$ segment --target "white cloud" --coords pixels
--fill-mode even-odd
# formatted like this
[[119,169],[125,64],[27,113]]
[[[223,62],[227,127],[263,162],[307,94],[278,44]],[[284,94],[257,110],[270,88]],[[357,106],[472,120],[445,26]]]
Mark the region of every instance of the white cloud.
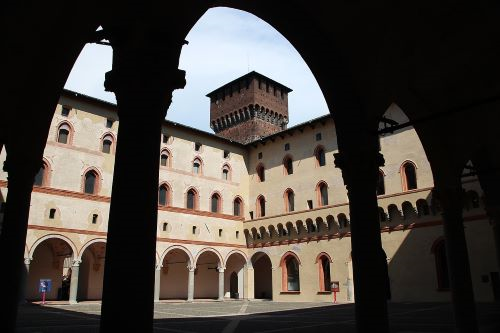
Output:
[[[289,112],[290,126],[310,119],[328,113],[327,105],[317,83],[309,69],[298,53],[288,41],[270,25],[249,13],[226,8],[213,8],[203,15],[186,37],[190,44],[184,46],[181,55],[179,68],[186,70],[187,85],[185,89],[175,91],[172,104],[167,115],[167,119],[211,132],[209,125],[209,100],[205,95],[209,92],[230,81],[253,70],[261,73],[293,89],[289,96]],[[113,94],[104,92],[103,84],[105,72],[111,69],[111,48],[97,45],[88,45],[82,52],[66,84],[66,88],[109,101],[115,102]]]

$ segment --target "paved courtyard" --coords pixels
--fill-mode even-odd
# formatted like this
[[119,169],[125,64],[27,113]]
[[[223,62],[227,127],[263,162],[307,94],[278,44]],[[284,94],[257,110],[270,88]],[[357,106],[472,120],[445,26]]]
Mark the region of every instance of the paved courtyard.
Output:
[[[280,332],[355,332],[354,317],[354,306],[350,304],[310,303],[293,303],[262,301],[234,301],[220,302],[204,301],[191,303],[181,302],[164,302],[155,304],[155,319],[154,324],[155,332],[193,333],[202,332],[259,332],[263,333]],[[52,303],[47,305],[27,304],[20,306],[18,321],[18,332],[44,333],[63,332],[98,332],[100,309],[100,303],[82,303],[75,305]],[[453,319],[451,305],[442,303],[398,303],[389,305],[391,332],[453,332]],[[500,304],[478,304],[480,331],[486,333],[500,332]]]

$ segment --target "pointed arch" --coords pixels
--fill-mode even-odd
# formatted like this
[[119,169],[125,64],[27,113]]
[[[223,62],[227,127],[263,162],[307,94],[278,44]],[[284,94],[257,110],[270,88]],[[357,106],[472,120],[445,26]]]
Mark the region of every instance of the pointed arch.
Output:
[[222,175],[222,179],[227,181],[231,181],[232,179],[232,169],[229,163],[228,164],[227,162],[222,165],[222,171],[221,169]]
[[87,194],[93,195],[97,195],[100,193],[102,181],[102,175],[99,169],[95,167],[89,167],[82,173],[81,187],[81,191]]
[[65,120],[63,121],[62,121],[57,125],[56,142],[63,144],[65,144],[72,145],[73,141],[74,133],[74,127],[69,121]]
[[199,210],[199,194],[198,190],[194,187],[191,186],[186,190],[185,195],[185,204],[187,209]]
[[161,206],[171,206],[172,204],[172,188],[168,182],[164,181],[164,182],[160,183],[158,190],[158,205]]
[[328,190],[328,184],[324,181],[322,180],[317,183],[316,188],[316,194],[318,207],[321,207],[329,205]]
[[317,145],[314,151],[315,161],[315,166],[317,167],[321,167],[326,165],[326,158],[325,149],[323,145]]
[[173,156],[170,150],[169,149],[164,147],[164,148],[161,149],[160,156],[160,167],[172,168],[172,162]]
[[209,200],[209,204],[210,210],[212,213],[222,213],[222,206],[223,208],[222,200],[222,196],[219,191],[214,191],[210,196]]
[[402,183],[402,190],[405,191],[413,190],[418,188],[417,183],[417,166],[414,162],[410,160],[405,160],[402,164],[400,168],[401,179]]
[[295,193],[291,188],[287,188],[284,193],[283,196],[284,202],[285,212],[291,212],[295,211]]
[[109,154],[113,154],[115,153],[116,141],[116,136],[111,132],[106,132],[101,136],[100,141],[100,150],[102,153]]
[[256,200],[256,206],[257,218],[266,216],[266,200],[264,196],[263,195],[259,195]]

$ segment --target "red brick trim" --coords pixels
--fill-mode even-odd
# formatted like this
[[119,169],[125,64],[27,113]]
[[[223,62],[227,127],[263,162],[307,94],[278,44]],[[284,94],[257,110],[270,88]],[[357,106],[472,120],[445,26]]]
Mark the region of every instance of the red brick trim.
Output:
[[[247,245],[238,244],[234,244],[214,242],[187,240],[157,237],[157,241],[163,242],[185,244],[193,244],[198,245],[217,246],[226,247],[243,248],[247,249]],[[81,234],[100,236],[107,237],[107,232],[92,231],[80,229],[61,228],[55,227],[51,227],[36,225],[28,225],[28,229],[61,232]]]
[[167,207],[161,206],[159,206],[158,209],[160,211],[167,211],[186,214],[202,216],[226,219],[237,221],[243,221],[243,217],[236,216],[225,214],[217,213],[213,213],[208,211],[194,210],[185,208],[168,206]]

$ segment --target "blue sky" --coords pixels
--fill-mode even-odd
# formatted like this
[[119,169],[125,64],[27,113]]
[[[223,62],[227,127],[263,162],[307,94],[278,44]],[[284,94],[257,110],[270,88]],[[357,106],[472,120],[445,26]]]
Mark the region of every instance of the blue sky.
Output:
[[[321,91],[309,68],[300,55],[282,35],[266,22],[251,14],[245,12],[227,8],[215,8],[206,12],[192,29],[186,38],[189,44],[184,46],[181,55],[179,68],[186,71],[187,84],[185,88],[174,92],[173,101],[167,115],[167,119],[210,132],[209,121],[209,100],[205,95],[209,92],[228,82],[253,70],[269,77],[293,89],[289,96],[289,126],[329,113]],[[103,91],[104,73],[111,69],[112,48],[106,46],[89,44],[82,51],[66,83],[65,88],[115,103],[114,94]]]

